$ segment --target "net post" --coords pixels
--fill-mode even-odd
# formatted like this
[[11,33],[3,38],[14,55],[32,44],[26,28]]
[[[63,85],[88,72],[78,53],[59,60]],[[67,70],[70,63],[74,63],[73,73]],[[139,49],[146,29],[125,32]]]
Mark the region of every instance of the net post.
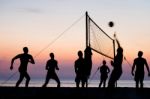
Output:
[[85,19],[86,23],[86,48],[88,45],[88,13],[87,10],[85,14],[86,16],[86,21]]

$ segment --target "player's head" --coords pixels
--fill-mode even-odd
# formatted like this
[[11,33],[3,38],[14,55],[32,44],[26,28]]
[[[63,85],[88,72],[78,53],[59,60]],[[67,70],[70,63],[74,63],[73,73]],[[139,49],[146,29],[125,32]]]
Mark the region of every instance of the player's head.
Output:
[[105,59],[104,61],[103,59],[103,65],[107,64],[106,63]]
[[78,51],[78,56],[80,57],[84,56],[83,55],[82,51]]
[[120,47],[117,49],[117,53],[123,53],[123,49],[124,48]]
[[53,60],[54,58],[54,53],[50,53],[50,56]]
[[142,57],[143,53],[142,51],[139,51],[138,54],[139,57]]
[[28,53],[28,48],[26,47],[23,48],[24,53]]

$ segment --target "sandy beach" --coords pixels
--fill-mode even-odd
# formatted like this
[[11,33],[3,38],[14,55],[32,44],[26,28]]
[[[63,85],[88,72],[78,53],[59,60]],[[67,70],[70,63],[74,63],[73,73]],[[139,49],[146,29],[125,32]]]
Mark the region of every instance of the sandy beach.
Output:
[[18,99],[36,98],[55,98],[69,99],[73,98],[80,99],[84,98],[85,99],[149,99],[150,95],[150,93],[149,95],[150,89],[148,88],[144,88],[140,89],[124,87],[109,89],[111,88],[95,88],[93,87],[89,88],[85,88],[63,87],[60,88],[52,87],[43,88],[39,87],[27,87],[29,88],[21,87],[17,88],[13,87],[1,87],[0,90],[0,99],[11,99],[9,98]]

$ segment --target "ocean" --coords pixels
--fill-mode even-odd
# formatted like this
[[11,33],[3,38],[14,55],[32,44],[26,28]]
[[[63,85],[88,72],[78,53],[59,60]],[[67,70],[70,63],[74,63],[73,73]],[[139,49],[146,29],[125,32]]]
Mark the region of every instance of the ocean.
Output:
[[[131,80],[120,80],[117,82],[117,86],[120,87],[135,87],[135,81]],[[75,80],[61,80],[61,87],[76,87],[76,85],[74,81]],[[41,87],[44,83],[44,81],[42,80],[31,80],[29,84],[29,87]],[[10,81],[3,83],[4,81],[1,80],[0,82],[0,86],[10,86],[12,87],[13,85],[14,87],[17,81],[13,80],[14,81]],[[98,87],[99,85],[99,80],[91,80],[93,81],[89,81],[89,85],[87,86],[92,87]],[[46,86],[49,87],[56,87],[57,85],[57,84],[54,80],[50,80],[48,85]],[[146,88],[150,88],[150,82],[149,80],[145,80],[144,83],[144,87]],[[25,79],[20,85],[20,87],[24,87],[25,85]],[[106,81],[106,85],[107,87],[107,83]]]

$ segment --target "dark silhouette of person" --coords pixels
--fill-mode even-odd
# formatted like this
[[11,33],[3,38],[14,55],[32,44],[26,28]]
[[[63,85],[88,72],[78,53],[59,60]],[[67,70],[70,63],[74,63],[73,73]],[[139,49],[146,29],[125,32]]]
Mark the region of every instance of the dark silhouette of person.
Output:
[[106,81],[108,77],[108,74],[110,71],[109,67],[106,65],[106,61],[104,59],[103,61],[103,65],[98,68],[99,69],[100,69],[101,76],[100,77],[101,80],[99,86],[100,88],[103,83],[103,85],[104,89],[106,85]]
[[[134,61],[133,65],[132,70],[131,72],[134,77],[135,83],[136,81],[136,88],[138,88],[139,87],[139,83],[140,81],[140,86],[142,89],[143,87],[144,73],[144,64],[146,67],[148,72],[148,76],[150,76],[150,73],[149,68],[147,62],[145,58],[142,58],[143,53],[144,52],[140,51],[138,53],[138,58],[135,58]],[[134,73],[135,66],[136,68],[135,72]]]
[[123,49],[120,45],[119,41],[116,39],[116,41],[118,45],[117,51],[117,55],[114,57],[114,61],[111,61],[111,65],[113,66],[112,74],[111,72],[110,78],[108,82],[108,87],[113,87],[111,88],[115,87],[115,84],[117,84],[117,79],[118,81],[122,74],[122,69],[123,55]]
[[84,61],[85,65],[85,70],[86,68],[85,72],[86,70],[86,78],[87,76],[86,83],[86,87],[88,87],[88,80],[91,74],[92,64],[92,52],[90,47],[89,46],[85,48],[87,49],[84,50],[84,59],[85,63]]
[[50,57],[51,59],[47,61],[46,68],[46,70],[48,70],[46,77],[45,83],[44,83],[42,87],[46,87],[50,79],[54,79],[57,83],[57,87],[60,87],[60,81],[55,71],[55,70],[59,70],[57,60],[54,59],[54,54],[52,53],[50,53]]
[[26,47],[24,47],[23,50],[24,53],[23,54],[19,54],[12,59],[10,68],[12,71],[13,67],[14,60],[19,59],[20,59],[20,66],[19,67],[20,77],[16,84],[16,87],[18,87],[22,81],[25,76],[26,79],[25,88],[26,86],[27,88],[30,80],[30,77],[28,73],[27,72],[27,67],[29,62],[33,64],[35,64],[34,60],[32,56],[33,55],[28,54],[28,48]]
[[75,62],[74,68],[75,68],[76,77],[75,78],[76,86],[78,89],[81,81],[82,84],[82,88],[85,87],[85,83],[87,78],[86,79],[85,68],[84,62],[83,55],[82,51],[78,51],[78,57],[79,57]]

